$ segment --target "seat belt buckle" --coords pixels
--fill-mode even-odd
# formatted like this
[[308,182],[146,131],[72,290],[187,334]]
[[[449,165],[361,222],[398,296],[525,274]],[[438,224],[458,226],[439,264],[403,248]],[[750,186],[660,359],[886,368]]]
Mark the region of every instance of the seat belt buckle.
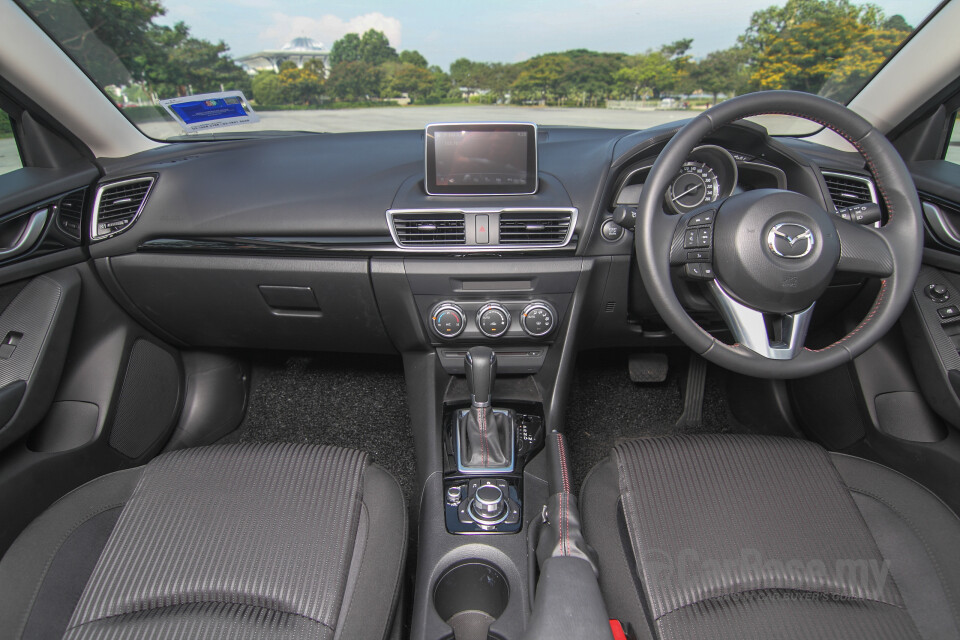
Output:
[[636,636],[632,632],[631,626],[627,623],[625,629],[623,624],[619,620],[613,619],[609,619],[611,630],[614,640],[635,640]]

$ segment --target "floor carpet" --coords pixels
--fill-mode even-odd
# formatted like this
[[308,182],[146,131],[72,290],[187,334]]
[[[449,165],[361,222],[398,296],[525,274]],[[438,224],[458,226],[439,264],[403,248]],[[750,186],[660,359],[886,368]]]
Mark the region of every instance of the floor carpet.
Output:
[[721,382],[722,371],[710,365],[707,372],[702,423],[698,428],[678,428],[676,424],[683,411],[683,397],[681,393],[681,380],[685,380],[688,351],[670,352],[670,366],[667,378],[663,383],[635,383],[629,378],[627,360],[628,354],[622,351],[601,351],[581,353],[578,358],[567,409],[565,432],[571,453],[574,482],[577,491],[591,468],[609,454],[611,448],[621,439],[690,433],[728,433],[749,431],[736,422],[728,408]]
[[237,430],[221,442],[287,442],[335,445],[367,451],[378,464],[390,471],[399,482],[409,503],[415,483],[415,456],[401,360],[397,357],[326,354],[315,357],[278,357],[270,355],[259,356],[253,362],[251,394],[245,419]]

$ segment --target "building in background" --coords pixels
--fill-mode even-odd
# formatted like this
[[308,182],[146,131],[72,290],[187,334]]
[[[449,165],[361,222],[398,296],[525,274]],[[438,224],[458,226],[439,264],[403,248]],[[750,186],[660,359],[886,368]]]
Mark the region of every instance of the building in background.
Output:
[[265,70],[279,71],[279,65],[287,60],[293,62],[301,69],[308,60],[319,60],[327,69],[327,62],[330,52],[324,49],[322,43],[318,43],[307,37],[296,37],[278,50],[267,50],[236,58],[236,62],[240,64],[252,75]]

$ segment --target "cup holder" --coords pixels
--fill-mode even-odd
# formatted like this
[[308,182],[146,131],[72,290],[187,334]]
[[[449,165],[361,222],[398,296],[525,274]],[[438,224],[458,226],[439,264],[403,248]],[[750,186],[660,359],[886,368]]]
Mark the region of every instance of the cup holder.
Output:
[[506,609],[509,597],[509,588],[508,583],[502,572],[490,563],[477,560],[469,560],[454,565],[444,572],[434,588],[434,603],[437,613],[454,631],[453,637],[457,640],[491,640],[496,637],[489,633],[489,627]]

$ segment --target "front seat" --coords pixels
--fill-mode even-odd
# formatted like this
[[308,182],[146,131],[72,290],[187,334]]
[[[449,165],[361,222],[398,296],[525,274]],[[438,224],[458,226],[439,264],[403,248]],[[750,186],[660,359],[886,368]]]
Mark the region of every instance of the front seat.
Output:
[[397,601],[406,541],[406,508],[397,482],[362,452],[334,447],[286,444],[206,446],[163,454],[143,467],[113,473],[94,480],[65,496],[40,516],[18,538],[0,563],[0,625],[4,638],[126,639],[131,638],[243,638],[272,639],[383,638],[388,633]]
[[629,622],[641,637],[688,640],[834,638],[854,639],[959,638],[960,626],[960,521],[937,497],[905,476],[873,462],[829,452],[807,441],[759,436],[701,435],[632,440],[618,445],[606,460],[590,471],[580,498],[587,541],[599,552],[601,585],[611,618]]

